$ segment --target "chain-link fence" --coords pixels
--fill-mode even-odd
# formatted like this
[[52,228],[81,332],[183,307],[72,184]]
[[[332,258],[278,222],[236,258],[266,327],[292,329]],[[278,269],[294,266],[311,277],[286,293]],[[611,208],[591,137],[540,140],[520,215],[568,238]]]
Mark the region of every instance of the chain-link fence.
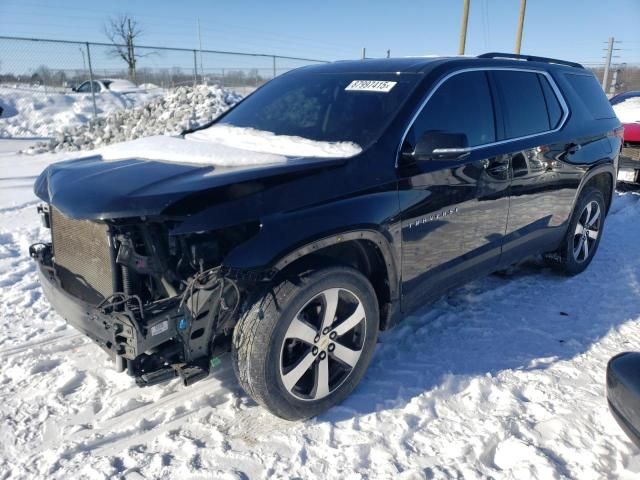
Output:
[[108,90],[124,92],[135,91],[150,91],[186,85],[217,84],[246,94],[272,78],[294,68],[324,61],[312,59],[263,54],[131,45],[116,45],[105,43],[64,41],[0,36],[0,88],[27,92],[35,96],[47,96],[54,93],[85,93],[96,95]]

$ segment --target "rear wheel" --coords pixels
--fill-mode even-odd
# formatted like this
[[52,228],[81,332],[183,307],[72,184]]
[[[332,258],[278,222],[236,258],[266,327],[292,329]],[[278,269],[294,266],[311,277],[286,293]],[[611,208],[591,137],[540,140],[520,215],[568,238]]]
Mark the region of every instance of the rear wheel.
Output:
[[379,320],[376,296],[372,286],[364,276],[355,270],[347,267],[331,267],[281,282],[262,298],[258,300],[240,320],[234,331],[233,354],[235,372],[241,385],[249,395],[277,416],[291,420],[306,418],[319,414],[343,400],[355,387],[362,377],[371,359],[376,342]]
[[602,235],[605,216],[605,201],[601,191],[591,187],[584,190],[579,198],[572,216],[567,233],[559,252],[558,267],[565,273],[572,275],[578,274],[585,270],[592,260],[597,250]]

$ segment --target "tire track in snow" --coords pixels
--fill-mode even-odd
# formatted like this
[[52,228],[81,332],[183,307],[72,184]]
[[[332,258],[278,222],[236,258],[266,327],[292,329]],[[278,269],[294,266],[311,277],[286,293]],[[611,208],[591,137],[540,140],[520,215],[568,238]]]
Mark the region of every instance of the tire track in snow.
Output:
[[[149,442],[161,434],[178,428],[191,419],[204,417],[215,411],[216,407],[225,402],[230,391],[224,385],[233,374],[230,366],[216,372],[216,377],[210,377],[190,387],[181,387],[182,389],[155,400],[143,403],[116,415],[102,420],[100,413],[97,414],[91,428],[73,433],[71,438],[58,440],[71,440],[76,444],[64,455],[72,455],[83,452],[104,456],[115,455],[130,447]],[[64,426],[87,425],[83,414],[78,419],[70,418]],[[183,407],[193,402],[192,407],[175,413],[167,418],[172,409]],[[137,387],[134,391],[141,391]]]
[[74,348],[85,344],[89,344],[90,340],[80,333],[71,333],[50,337],[48,337],[38,341],[30,342],[16,346],[0,349],[0,358],[12,356],[30,350],[51,345],[51,344],[62,343],[75,340],[82,338],[83,340],[70,348]]
[[0,208],[0,214],[12,213],[17,211],[26,209],[34,206],[42,202],[39,200],[36,200],[27,202],[21,204],[8,207]]

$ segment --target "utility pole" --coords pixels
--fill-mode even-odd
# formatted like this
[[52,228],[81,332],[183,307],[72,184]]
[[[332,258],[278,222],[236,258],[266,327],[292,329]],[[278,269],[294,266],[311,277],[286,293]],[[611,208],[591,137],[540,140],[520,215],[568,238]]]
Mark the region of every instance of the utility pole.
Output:
[[517,32],[516,37],[515,50],[515,54],[519,55],[521,51],[521,45],[523,30],[523,26],[525,17],[526,5],[526,0],[521,0],[520,10],[519,17]]
[[618,75],[620,71],[619,67],[613,71],[612,79],[609,90],[609,94],[614,95],[616,90]]
[[80,52],[81,52],[83,63],[83,73],[86,72],[86,67],[85,56],[84,49],[83,51],[82,47],[78,47]]
[[608,40],[608,44],[607,53],[605,59],[605,64],[603,76],[602,87],[606,94],[607,84],[611,62],[613,51],[614,41],[615,43],[614,37],[610,37]]
[[460,35],[458,55],[464,55],[465,51],[466,39],[468,21],[470,2],[470,0],[464,0],[463,5],[463,12],[461,30]]
[[197,19],[198,36],[199,42],[200,63],[200,66],[201,78],[204,83],[203,61],[202,46],[202,44],[200,22],[199,17]]
[[615,95],[617,89],[620,85],[618,83],[618,77],[619,75],[623,70],[627,66],[626,63],[622,63],[617,66],[613,73],[612,80],[610,86],[609,94],[613,96],[614,95]]

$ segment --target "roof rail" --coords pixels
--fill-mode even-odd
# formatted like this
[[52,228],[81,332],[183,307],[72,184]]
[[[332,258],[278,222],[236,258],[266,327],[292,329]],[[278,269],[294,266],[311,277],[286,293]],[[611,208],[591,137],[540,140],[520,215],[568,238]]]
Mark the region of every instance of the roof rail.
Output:
[[507,53],[493,52],[482,54],[476,58],[501,58],[519,60],[558,64],[572,67],[584,69],[583,65],[573,62],[567,61],[551,58],[527,55],[523,55]]

